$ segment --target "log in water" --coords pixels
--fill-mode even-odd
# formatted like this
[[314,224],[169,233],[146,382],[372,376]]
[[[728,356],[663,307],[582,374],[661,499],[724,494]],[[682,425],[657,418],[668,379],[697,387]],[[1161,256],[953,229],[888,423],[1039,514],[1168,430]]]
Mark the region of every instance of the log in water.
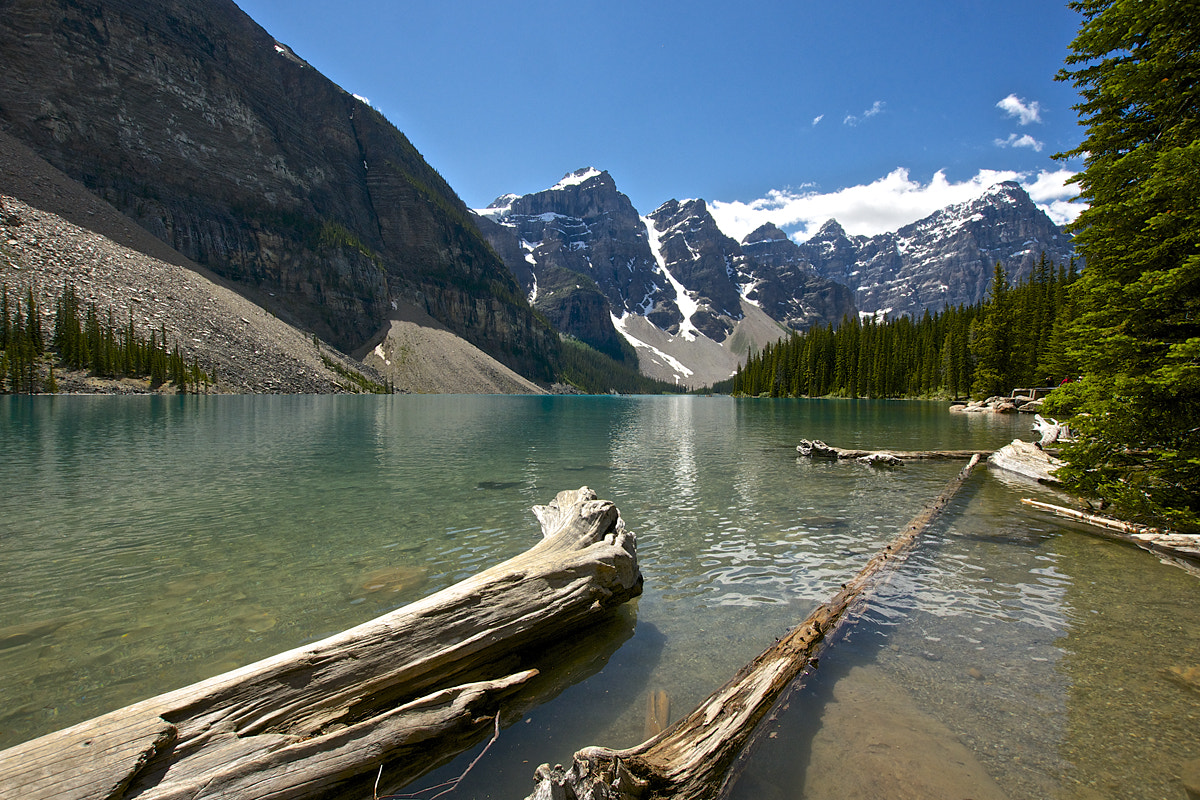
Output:
[[0,752],[0,783],[7,795],[28,800],[206,798],[303,798],[317,796],[389,762],[390,781],[409,780],[475,743],[494,728],[500,702],[516,693],[538,673],[505,666],[514,651],[561,637],[598,620],[612,608],[642,593],[633,533],[626,531],[616,506],[585,488],[560,493],[550,505],[534,507],[545,537],[526,552],[412,604],[334,636],[124,708]]
[[625,751],[592,746],[576,752],[571,767],[541,765],[535,774],[536,789],[526,800],[551,800],[562,797],[590,797],[614,800],[704,800],[717,796],[724,787],[732,764],[753,736],[757,725],[804,670],[815,666],[823,643],[847,618],[849,608],[863,602],[870,588],[888,566],[901,559],[967,480],[980,458],[976,454],[944,490],[907,524],[903,531],[832,597],[782,639],[766,650],[687,716],[662,733]]

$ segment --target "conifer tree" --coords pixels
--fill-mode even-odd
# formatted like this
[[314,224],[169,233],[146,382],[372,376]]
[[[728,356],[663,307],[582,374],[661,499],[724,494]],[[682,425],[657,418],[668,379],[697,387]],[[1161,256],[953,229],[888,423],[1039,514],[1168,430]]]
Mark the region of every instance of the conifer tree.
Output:
[[1196,4],[1190,0],[1087,0],[1070,3],[1083,19],[1060,79],[1073,82],[1083,99],[1076,108],[1088,132],[1079,146],[1060,157],[1083,157],[1084,168],[1076,179],[1088,207],[1072,226],[1086,267],[1070,291],[1075,315],[1063,343],[1071,342],[1069,357],[1083,377],[1051,398],[1057,413],[1076,412],[1081,442],[1065,452],[1071,466],[1060,474],[1076,487],[1111,499],[1127,515],[1200,531],[1200,300],[1200,113],[1200,25],[1196,24]]

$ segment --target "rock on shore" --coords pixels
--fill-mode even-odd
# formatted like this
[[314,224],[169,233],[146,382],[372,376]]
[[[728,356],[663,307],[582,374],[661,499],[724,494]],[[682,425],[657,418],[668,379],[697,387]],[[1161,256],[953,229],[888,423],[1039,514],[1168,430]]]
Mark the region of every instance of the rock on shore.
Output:
[[950,413],[1040,413],[1042,406],[1042,400],[1024,396],[1018,395],[1013,397],[995,396],[990,397],[985,400],[978,400],[951,405],[949,409]]

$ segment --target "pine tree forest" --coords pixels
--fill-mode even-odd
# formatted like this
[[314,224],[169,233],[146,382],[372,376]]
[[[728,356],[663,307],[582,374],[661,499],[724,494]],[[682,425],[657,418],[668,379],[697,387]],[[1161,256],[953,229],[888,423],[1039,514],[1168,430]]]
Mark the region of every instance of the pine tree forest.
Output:
[[1069,375],[1069,366],[1062,358],[1062,337],[1073,312],[1066,288],[1076,279],[1076,265],[1054,265],[1043,256],[1026,281],[1012,286],[1001,264],[996,264],[987,299],[973,306],[946,307],[940,312],[888,320],[844,318],[838,326],[820,326],[770,345],[746,361],[733,378],[714,386],[713,390],[745,396],[880,398],[919,397],[986,397],[1010,392],[1015,387],[1053,386]]
[[93,302],[83,307],[74,288],[69,286],[60,295],[55,305],[49,339],[42,323],[44,315],[32,290],[28,290],[23,298],[3,286],[0,290],[0,393],[53,393],[58,391],[55,370],[85,371],[94,376],[105,378],[149,378],[150,387],[155,390],[169,382],[179,393],[204,391],[215,384],[215,377],[201,369],[195,361],[187,362],[178,345],[169,345],[165,327],[151,331],[148,337],[138,333],[131,320],[119,325],[111,311],[103,314]]

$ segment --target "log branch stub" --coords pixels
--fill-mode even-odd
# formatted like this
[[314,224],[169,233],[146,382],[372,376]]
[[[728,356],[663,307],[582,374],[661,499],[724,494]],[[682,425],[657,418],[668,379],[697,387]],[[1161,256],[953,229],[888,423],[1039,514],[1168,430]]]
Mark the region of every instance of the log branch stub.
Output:
[[502,702],[512,702],[537,673],[533,669],[510,674],[511,655],[564,637],[608,617],[610,609],[638,595],[643,587],[633,534],[627,531],[615,506],[586,488],[564,492],[536,511],[544,537],[526,552],[404,607],[333,636],[0,751],[0,788],[23,800],[162,799],[314,798],[400,757],[410,780],[480,740],[491,728]]
[[867,593],[892,564],[904,558],[914,543],[965,483],[981,458],[976,453],[945,489],[828,601],[820,606],[790,632],[757,657],[686,716],[661,733],[632,748],[620,750],[592,746],[576,752],[570,767],[541,765],[535,773],[535,790],[526,800],[705,800],[719,795],[739,754],[751,741],[760,722],[806,670],[815,667],[824,642],[851,616],[848,611],[865,601]]

